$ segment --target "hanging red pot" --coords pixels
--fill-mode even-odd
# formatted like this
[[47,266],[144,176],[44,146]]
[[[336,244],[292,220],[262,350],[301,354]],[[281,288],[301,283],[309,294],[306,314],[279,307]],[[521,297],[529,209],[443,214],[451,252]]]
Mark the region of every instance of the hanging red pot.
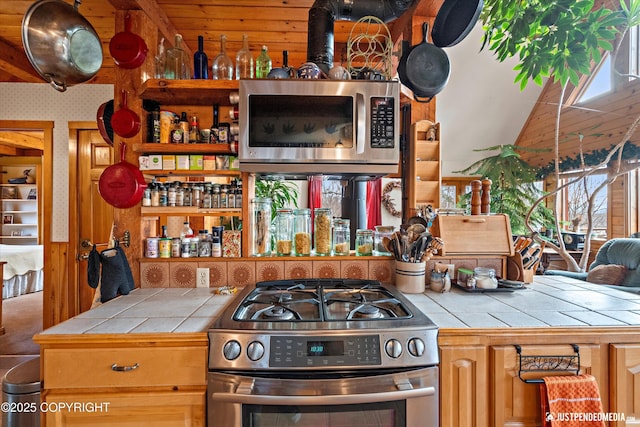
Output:
[[129,208],[134,206],[141,201],[145,189],[147,184],[141,171],[132,164],[125,160],[126,145],[123,141],[120,146],[121,161],[106,168],[100,176],[98,189],[100,194],[107,203],[117,208]]
[[137,113],[127,107],[127,93],[123,89],[121,92],[121,104],[119,109],[115,112],[111,118],[111,126],[116,134],[124,138],[130,138],[136,135],[139,131],[141,127],[140,119]]
[[130,31],[131,23],[131,18],[128,13],[125,17],[125,31],[117,34],[110,40],[109,47],[110,53],[115,63],[121,68],[130,69],[136,68],[143,64],[146,58],[148,51],[145,41],[138,35]]

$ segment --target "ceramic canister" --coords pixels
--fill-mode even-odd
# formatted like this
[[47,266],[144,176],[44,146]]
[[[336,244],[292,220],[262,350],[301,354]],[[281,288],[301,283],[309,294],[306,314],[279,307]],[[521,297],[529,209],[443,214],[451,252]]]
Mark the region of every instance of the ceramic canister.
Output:
[[398,289],[399,290],[404,293],[423,293],[425,290],[425,276],[426,262],[409,262],[395,261],[395,284]]

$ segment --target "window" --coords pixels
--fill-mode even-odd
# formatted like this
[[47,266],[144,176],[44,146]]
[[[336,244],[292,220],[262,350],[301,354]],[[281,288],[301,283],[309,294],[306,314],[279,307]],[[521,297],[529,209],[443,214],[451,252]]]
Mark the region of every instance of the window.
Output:
[[[607,179],[607,174],[604,169],[602,172],[597,172],[585,178],[577,181],[564,188],[559,195],[559,203],[562,208],[559,212],[561,225],[566,231],[581,232],[586,232],[587,220],[588,198],[594,193],[595,189]],[[608,221],[607,212],[607,197],[608,189],[606,185],[596,195],[593,210],[593,228],[594,238],[607,239],[607,225]],[[576,172],[563,175],[560,184],[563,185],[576,179],[578,175]]]
[[613,88],[613,82],[611,62],[611,56],[607,54],[598,68],[587,83],[586,86],[578,98],[577,103],[583,103],[604,94],[611,92]]

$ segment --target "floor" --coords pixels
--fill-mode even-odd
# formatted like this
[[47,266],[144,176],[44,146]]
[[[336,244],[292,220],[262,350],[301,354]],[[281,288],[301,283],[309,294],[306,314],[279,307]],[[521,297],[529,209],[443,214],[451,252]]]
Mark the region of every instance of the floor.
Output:
[[[39,355],[39,346],[32,341],[31,337],[42,330],[42,292],[37,292],[7,299],[2,301],[2,323],[5,329],[5,334],[0,335],[0,383],[8,370]],[[0,427],[3,425],[0,416]]]

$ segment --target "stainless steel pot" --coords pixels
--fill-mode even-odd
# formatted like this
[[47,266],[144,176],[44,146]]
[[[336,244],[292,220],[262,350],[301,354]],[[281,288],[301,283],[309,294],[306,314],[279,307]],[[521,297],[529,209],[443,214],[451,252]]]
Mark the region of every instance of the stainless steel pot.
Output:
[[102,45],[97,33],[91,25],[77,10],[81,0],[76,0],[73,6],[61,0],[40,0],[30,6],[23,19],[22,26],[22,38],[26,54],[32,65],[42,78],[51,84],[56,90],[65,91],[68,86],[85,82],[94,77],[101,67],[103,58]]

